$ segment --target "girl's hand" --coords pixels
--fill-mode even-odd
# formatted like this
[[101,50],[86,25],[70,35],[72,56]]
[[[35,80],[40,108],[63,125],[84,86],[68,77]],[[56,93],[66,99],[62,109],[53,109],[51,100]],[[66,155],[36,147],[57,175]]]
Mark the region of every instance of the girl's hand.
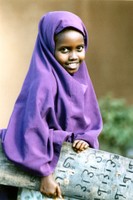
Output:
[[49,197],[60,197],[58,198],[63,199],[61,194],[61,190],[59,186],[55,180],[54,179],[53,175],[51,173],[49,176],[43,177],[42,176],[40,188],[40,192]]
[[79,153],[80,152],[86,150],[89,146],[90,145],[86,142],[82,140],[75,140],[73,144],[74,145],[72,145],[74,150]]

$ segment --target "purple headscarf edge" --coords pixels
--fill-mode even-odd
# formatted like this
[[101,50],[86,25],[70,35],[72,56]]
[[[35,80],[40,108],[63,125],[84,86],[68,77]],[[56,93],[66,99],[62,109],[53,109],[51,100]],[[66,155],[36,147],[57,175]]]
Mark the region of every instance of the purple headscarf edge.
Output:
[[46,176],[53,172],[58,161],[61,148],[64,141],[69,141],[71,142],[75,139],[81,139],[86,141],[94,148],[98,148],[98,136],[102,129],[102,121],[96,97],[87,69],[85,62],[82,63],[77,73],[73,77],[64,70],[56,60],[54,56],[54,50],[55,46],[54,41],[54,34],[56,34],[67,27],[73,27],[82,32],[85,38],[86,48],[87,48],[88,35],[85,26],[79,17],[72,13],[65,11],[56,11],[48,13],[44,16],[42,18],[39,24],[39,31],[29,69],[19,96],[18,97],[6,131],[7,132],[3,134],[2,141],[3,148],[8,158],[11,160],[27,169],[31,170],[42,176]]

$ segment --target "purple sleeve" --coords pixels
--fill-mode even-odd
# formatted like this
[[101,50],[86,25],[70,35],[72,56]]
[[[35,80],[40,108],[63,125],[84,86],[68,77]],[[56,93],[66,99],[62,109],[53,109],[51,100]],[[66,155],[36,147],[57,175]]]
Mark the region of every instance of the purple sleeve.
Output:
[[[46,116],[42,116],[42,113],[51,113],[49,103],[44,109],[42,106],[41,99],[37,102],[31,101],[31,99],[34,94],[34,92],[32,96],[31,94],[28,101],[27,99],[26,105],[23,101],[22,96],[17,101],[13,112],[7,129],[6,134],[4,134],[2,138],[2,142],[3,148],[7,157],[14,162],[19,165],[26,169],[34,172],[40,176],[46,176],[52,173],[54,170],[58,161],[61,148],[62,144],[71,133],[66,131],[60,130],[55,130],[49,127],[46,121]],[[49,97],[49,94],[45,93],[45,97]],[[52,113],[51,116],[52,118]]]

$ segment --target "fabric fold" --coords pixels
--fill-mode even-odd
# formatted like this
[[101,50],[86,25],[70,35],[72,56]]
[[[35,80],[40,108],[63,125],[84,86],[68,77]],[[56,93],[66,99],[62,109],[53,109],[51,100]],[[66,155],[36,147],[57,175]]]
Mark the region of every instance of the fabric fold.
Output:
[[98,136],[102,129],[102,120],[96,96],[88,72],[85,61],[82,62],[77,72],[72,77],[57,61],[54,56],[55,45],[54,40],[54,36],[65,28],[72,27],[83,33],[84,38],[86,51],[87,50],[88,40],[88,33],[83,23],[79,17],[72,13],[65,11],[56,11],[48,13],[42,17],[39,26],[38,34],[28,72],[19,95],[15,103],[11,117],[7,128],[2,135],[2,145],[7,157],[18,165],[40,176],[46,176],[52,173],[55,168],[59,158],[61,148],[64,141],[73,142],[74,139],[81,139],[86,141],[94,148],[98,148]]

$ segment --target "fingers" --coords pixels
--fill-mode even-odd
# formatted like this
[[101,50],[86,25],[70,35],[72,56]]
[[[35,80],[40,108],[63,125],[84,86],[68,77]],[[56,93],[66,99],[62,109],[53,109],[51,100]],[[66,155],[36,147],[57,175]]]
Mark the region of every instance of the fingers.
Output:
[[56,198],[54,197],[58,197],[62,199],[61,191],[60,187],[56,181],[55,180],[52,174],[48,175],[50,176],[42,177],[41,179],[40,192],[45,195],[49,197]]
[[56,192],[56,196],[60,198],[60,199],[64,199],[63,198],[61,194],[61,190],[59,186],[60,185],[57,185]]
[[61,194],[61,190],[58,184],[57,185],[57,186],[54,192],[49,193],[45,193],[46,196],[53,198],[57,197],[63,200],[63,198]]
[[88,148],[89,146],[90,145],[86,142],[82,140],[75,140],[73,144],[74,151],[75,150],[78,152],[80,152]]
[[53,187],[53,190],[49,191],[46,190],[41,188],[40,192],[48,197],[55,198],[56,197],[60,197],[58,198],[63,199],[62,195],[61,194],[61,190],[59,185],[57,184],[56,188],[54,189]]
[[48,197],[53,198],[60,197],[58,198],[63,199],[61,193],[60,187],[56,188],[57,189],[53,192],[48,192],[44,191],[46,192],[42,191],[44,192],[41,191],[41,193],[42,193]]

